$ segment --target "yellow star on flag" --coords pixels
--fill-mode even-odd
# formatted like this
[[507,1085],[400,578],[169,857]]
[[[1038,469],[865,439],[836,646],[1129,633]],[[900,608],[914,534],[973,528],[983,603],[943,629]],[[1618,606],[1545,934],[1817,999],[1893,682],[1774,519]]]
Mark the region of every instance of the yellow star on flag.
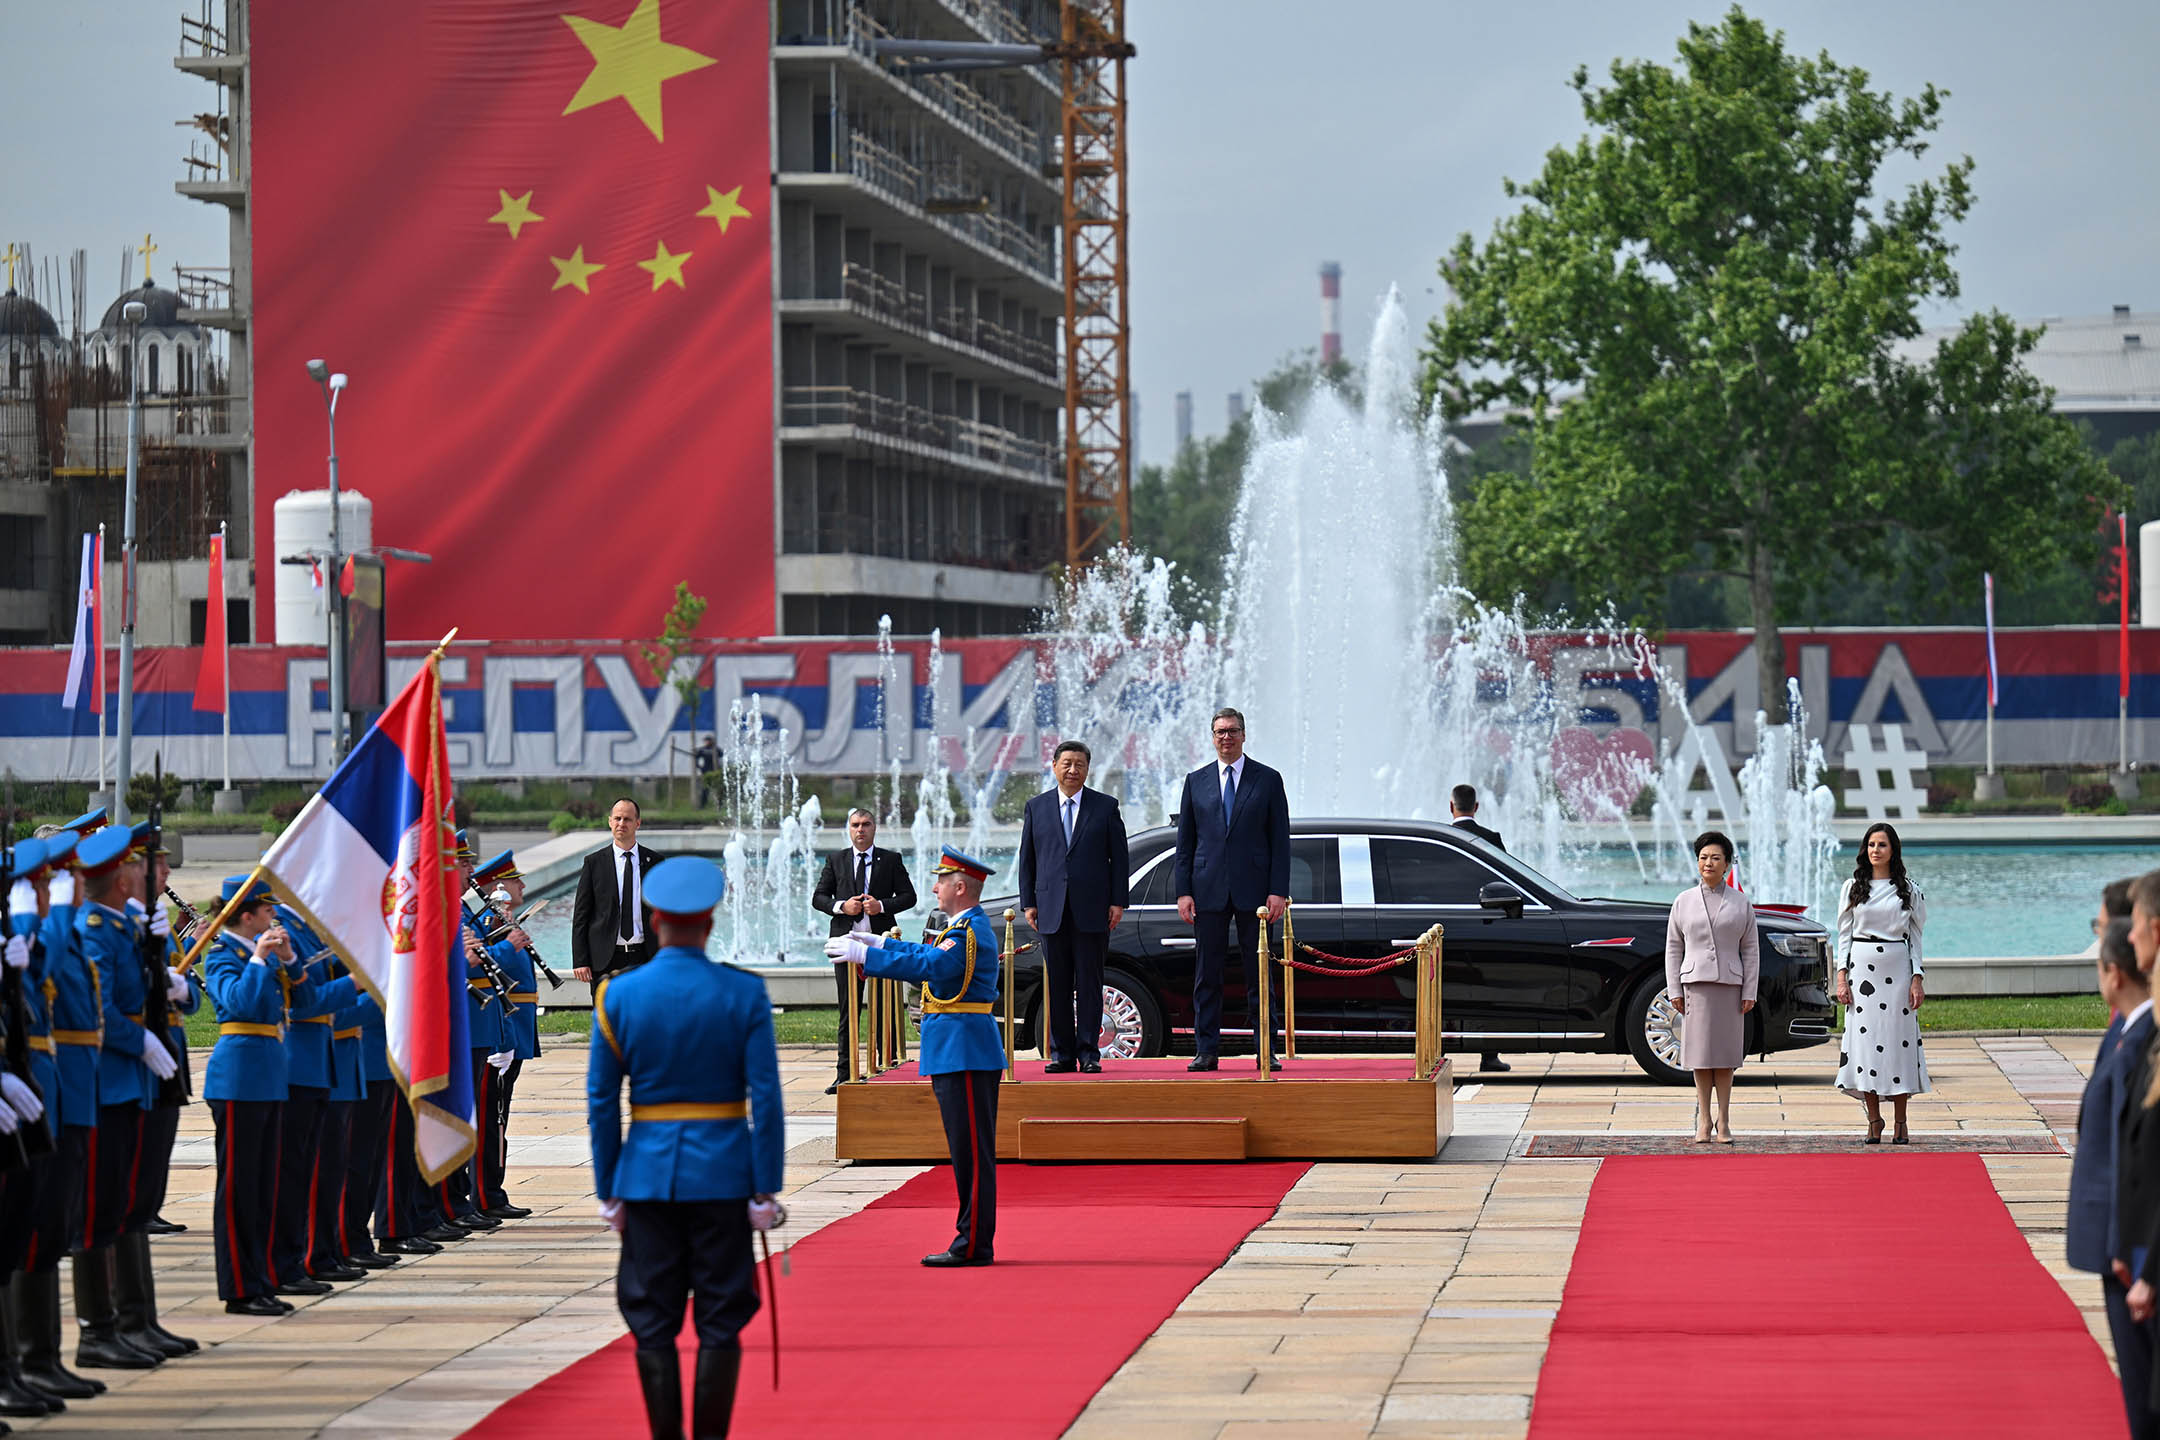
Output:
[[691,251],[671,255],[663,241],[656,242],[656,254],[652,260],[636,262],[639,268],[646,269],[653,277],[652,290],[656,292],[662,284],[672,282],[679,288],[686,288],[682,273],[684,263],[691,257]]
[[498,190],[502,208],[487,223],[505,223],[512,238],[516,239],[525,224],[542,222],[544,218],[531,210],[530,203],[534,191],[528,190],[524,195],[514,198],[505,190]]
[[707,185],[709,204],[696,213],[699,217],[709,217],[715,220],[724,235],[733,219],[750,217],[751,212],[740,204],[739,197],[743,187],[739,185],[728,192],[720,192],[714,187]]
[[569,258],[549,257],[559,273],[551,290],[555,290],[570,286],[577,288],[581,293],[590,294],[589,283],[590,276],[605,268],[605,264],[586,262],[583,256],[583,248],[580,244]]
[[563,112],[565,116],[612,99],[623,98],[658,140],[663,140],[662,85],[667,80],[718,63],[714,58],[661,40],[659,21],[659,0],[640,0],[624,25],[614,28],[583,16],[561,16],[592,55],[594,66]]

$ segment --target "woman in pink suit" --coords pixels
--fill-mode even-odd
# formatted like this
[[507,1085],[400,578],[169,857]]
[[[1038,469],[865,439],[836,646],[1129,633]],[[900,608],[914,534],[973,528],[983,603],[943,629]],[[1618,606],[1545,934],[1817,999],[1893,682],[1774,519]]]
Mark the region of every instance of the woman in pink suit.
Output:
[[1667,994],[1681,1015],[1681,1064],[1694,1072],[1698,1104],[1696,1143],[1708,1143],[1712,1137],[1711,1096],[1716,1096],[1716,1140],[1731,1144],[1730,1098],[1734,1071],[1744,1060],[1747,1013],[1755,1007],[1759,972],[1757,934],[1751,902],[1726,881],[1733,859],[1733,843],[1721,832],[1707,831],[1694,841],[1699,883],[1677,897],[1670,911],[1666,949]]

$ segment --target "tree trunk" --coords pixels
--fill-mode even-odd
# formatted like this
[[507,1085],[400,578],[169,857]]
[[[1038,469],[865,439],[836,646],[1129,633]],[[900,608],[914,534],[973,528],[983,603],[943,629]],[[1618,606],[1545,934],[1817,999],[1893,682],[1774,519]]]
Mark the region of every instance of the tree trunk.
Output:
[[1757,662],[1761,708],[1767,724],[1782,725],[1788,721],[1785,650],[1776,620],[1773,557],[1769,545],[1760,538],[1750,537],[1749,599],[1754,630],[1753,646]]

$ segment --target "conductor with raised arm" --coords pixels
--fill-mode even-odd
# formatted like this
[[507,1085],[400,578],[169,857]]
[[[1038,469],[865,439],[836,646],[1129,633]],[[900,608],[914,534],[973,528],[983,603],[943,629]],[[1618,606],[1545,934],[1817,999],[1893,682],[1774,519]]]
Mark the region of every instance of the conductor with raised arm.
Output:
[[1092,755],[1084,742],[1067,739],[1057,746],[1051,763],[1056,787],[1030,798],[1025,807],[1017,866],[1020,901],[1027,919],[1043,939],[1047,1072],[1099,1073],[1103,978],[1109,935],[1119,923],[1128,901],[1128,841],[1117,800],[1085,785]]
[[[1210,726],[1217,760],[1188,774],[1178,808],[1174,881],[1180,918],[1194,926],[1196,963],[1194,988],[1195,1058],[1187,1069],[1206,1072],[1218,1069],[1226,961],[1234,956],[1241,967],[1253,963],[1259,939],[1258,909],[1265,907],[1270,924],[1281,919],[1287,907],[1290,882],[1290,835],[1286,793],[1281,773],[1245,755],[1245,722],[1241,712],[1227,707],[1216,712]],[[1246,977],[1244,1009],[1259,1046],[1252,982],[1273,984],[1267,977]],[[1277,1069],[1269,1043],[1269,1067]]]

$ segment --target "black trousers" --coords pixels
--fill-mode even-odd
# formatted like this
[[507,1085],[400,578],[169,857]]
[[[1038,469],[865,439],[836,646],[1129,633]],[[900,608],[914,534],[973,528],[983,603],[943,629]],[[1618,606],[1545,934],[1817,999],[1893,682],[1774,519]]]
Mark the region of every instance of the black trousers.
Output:
[[82,1235],[85,1201],[87,1158],[94,1127],[65,1124],[59,1128],[55,1151],[48,1161],[44,1182],[38,1189],[31,1216],[31,1233],[22,1268],[30,1272],[56,1270],[72,1243]]
[[2160,1416],[2155,1415],[2151,1400],[2154,1354],[2154,1327],[2150,1322],[2141,1324],[2131,1319],[2127,1303],[2127,1289],[2111,1273],[2101,1276],[2104,1304],[2117,1363],[2131,1440],[2153,1440],[2160,1435]]
[[[483,1205],[476,1199],[473,1181],[473,1165],[469,1163],[452,1171],[433,1187],[432,1196],[436,1219],[430,1224],[450,1221],[460,1216],[476,1213]],[[471,1084],[477,1110],[482,1092],[482,1073],[492,1073],[486,1062],[488,1050],[479,1047],[471,1052],[472,1079]],[[477,1132],[489,1123],[483,1113],[476,1124],[476,1141],[480,1138]]]
[[441,1222],[441,1216],[435,1212],[434,1192],[420,1173],[414,1148],[415,1120],[408,1100],[401,1091],[395,1091],[394,1083],[385,1141],[386,1148],[385,1181],[376,1219],[376,1234],[384,1240],[413,1237]]
[[701,1348],[737,1346],[739,1333],[759,1309],[746,1198],[703,1202],[626,1201],[618,1273],[618,1306],[640,1350],[672,1351],[684,1320],[686,1299],[693,1304],[693,1318]]
[[[13,1272],[27,1268],[27,1258],[35,1231],[35,1221],[42,1194],[53,1182],[58,1160],[57,1152],[49,1152],[31,1159],[26,1165],[0,1172],[0,1281]],[[16,1143],[11,1137],[0,1142],[11,1147]]]
[[[1197,911],[1194,922],[1196,962],[1194,990],[1196,1056],[1220,1055],[1226,975],[1242,975],[1246,982],[1235,1028],[1258,1030],[1251,972],[1260,938],[1260,920],[1253,910]],[[1266,966],[1272,1009],[1270,1054],[1275,1054],[1271,1036],[1282,1027],[1281,991],[1276,966]],[[1235,945],[1230,941],[1234,927]]]
[[509,1203],[505,1187],[507,1148],[507,1123],[516,1083],[522,1071],[522,1059],[513,1059],[506,1070],[499,1073],[491,1066],[481,1065],[475,1092],[479,1116],[479,1132],[472,1163],[474,1196],[480,1209],[501,1208]]
[[305,1278],[307,1249],[312,1230],[310,1208],[314,1156],[319,1148],[328,1095],[327,1087],[289,1085],[281,1122],[282,1137],[276,1183],[270,1271],[275,1282],[283,1285]]
[[311,1273],[318,1268],[337,1265],[348,1252],[343,1247],[344,1191],[348,1170],[349,1121],[356,1102],[332,1099],[325,1104],[319,1142],[310,1174],[308,1209],[311,1229],[304,1263]]
[[134,1209],[146,1123],[150,1112],[133,1103],[100,1106],[98,1123],[88,1148],[83,1226],[80,1235],[80,1248],[91,1249],[111,1244],[125,1229],[128,1216]]
[[[845,1029],[849,1012],[849,966],[837,963],[833,966],[839,1019],[839,1029]],[[849,1078],[849,1041],[858,1038],[842,1035],[839,1039],[839,1047],[836,1053],[836,1080],[845,1081]],[[862,984],[858,981],[854,998],[859,1016],[862,1000]]]
[[1056,931],[1043,934],[1046,1007],[1049,1023],[1048,1050],[1052,1059],[1069,1062],[1082,1059],[1098,1060],[1102,1017],[1102,987],[1109,932],[1086,932],[1075,929],[1069,905]]
[[144,1119],[138,1177],[133,1202],[124,1223],[124,1229],[132,1231],[147,1228],[149,1222],[159,1214],[167,1195],[171,1160],[182,1104],[159,1102]]
[[281,1158],[281,1117],[284,1101],[209,1101],[216,1132],[216,1184],[213,1221],[217,1292],[224,1301],[274,1294],[271,1249]]
[[951,1253],[978,1259],[992,1258],[996,1225],[996,1166],[997,1106],[1002,1070],[946,1072],[929,1077],[940,1110],[954,1172],[958,1203]]
[[347,1160],[338,1248],[342,1255],[362,1254],[374,1248],[369,1229],[385,1190],[388,1127],[395,1103],[396,1082],[387,1079],[368,1082],[366,1098],[351,1103],[348,1113]]

